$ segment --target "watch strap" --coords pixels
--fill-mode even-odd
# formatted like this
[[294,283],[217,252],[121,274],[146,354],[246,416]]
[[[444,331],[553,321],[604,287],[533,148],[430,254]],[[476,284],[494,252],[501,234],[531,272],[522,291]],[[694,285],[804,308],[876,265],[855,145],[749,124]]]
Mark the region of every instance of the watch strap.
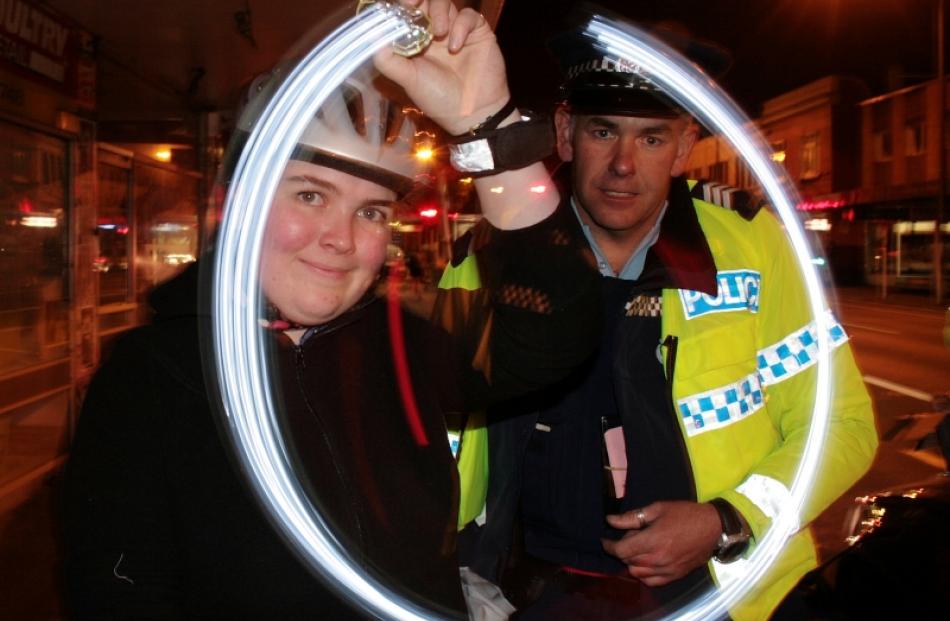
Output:
[[724,499],[720,498],[714,498],[708,502],[717,510],[722,529],[722,534],[716,549],[713,554],[713,558],[722,563],[727,563],[735,560],[745,552],[751,535],[745,530],[742,519],[733,505]]

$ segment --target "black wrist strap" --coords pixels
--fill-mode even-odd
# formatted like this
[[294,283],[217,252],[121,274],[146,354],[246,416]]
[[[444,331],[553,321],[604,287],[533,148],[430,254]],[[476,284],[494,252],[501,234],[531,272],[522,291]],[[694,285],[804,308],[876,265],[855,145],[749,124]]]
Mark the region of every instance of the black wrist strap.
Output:
[[514,101],[510,98],[501,109],[487,118],[482,122],[474,126],[467,132],[457,136],[453,136],[453,142],[459,142],[467,140],[474,136],[478,136],[487,131],[495,130],[501,122],[509,116],[516,108]]
[[[553,153],[555,145],[555,136],[553,123],[548,116],[525,112],[520,121],[500,128],[488,129],[484,127],[477,128],[477,132],[454,138],[449,145],[450,159],[454,168],[461,173],[473,177],[481,177],[494,175],[509,170],[516,170],[542,160]],[[500,118],[507,118],[509,112]],[[500,113],[489,120],[499,117]]]

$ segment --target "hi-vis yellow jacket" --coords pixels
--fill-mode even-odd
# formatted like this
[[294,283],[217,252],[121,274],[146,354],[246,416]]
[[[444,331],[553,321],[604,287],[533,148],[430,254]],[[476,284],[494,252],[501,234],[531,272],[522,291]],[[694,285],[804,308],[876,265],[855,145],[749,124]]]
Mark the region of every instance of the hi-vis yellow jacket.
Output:
[[[662,352],[671,388],[671,404],[683,434],[699,503],[721,496],[734,505],[748,521],[755,537],[745,558],[729,564],[709,563],[715,581],[722,587],[744,575],[748,560],[781,510],[789,506],[790,492],[804,454],[815,405],[819,330],[829,335],[831,346],[831,398],[823,449],[810,491],[795,520],[800,529],[789,541],[771,566],[743,600],[729,611],[735,621],[764,620],[805,573],[818,564],[808,524],[856,481],[869,468],[878,442],[870,401],[843,330],[829,310],[814,318],[799,265],[784,230],[773,214],[763,209],[748,219],[717,203],[728,203],[729,194],[720,187],[690,183],[692,204],[716,265],[717,295],[681,289],[662,290]],[[460,526],[481,513],[485,497],[487,458],[473,449],[467,458],[478,467],[461,469],[463,506]],[[476,291],[480,285],[473,255],[448,272],[439,287]],[[472,436],[471,445],[487,446],[484,427],[474,429],[471,419],[464,437]]]
[[[802,459],[815,405],[819,330],[828,335],[831,343],[831,396],[826,433],[816,475],[796,522],[802,527],[790,540],[766,574],[741,603],[729,612],[736,621],[765,619],[803,575],[818,564],[810,531],[805,527],[868,470],[878,442],[870,400],[847,342],[848,337],[829,310],[814,318],[797,259],[782,227],[771,213],[762,209],[750,222],[709,201],[692,200],[716,264],[718,287],[717,296],[681,290],[663,290],[661,334],[677,336],[672,393],[693,471],[698,501],[703,502],[719,496],[733,504],[749,522],[756,542],[761,541],[774,518],[789,504],[790,490]],[[722,586],[744,573],[745,558],[729,564],[710,563],[715,580]],[[664,358],[672,353],[667,345]]]

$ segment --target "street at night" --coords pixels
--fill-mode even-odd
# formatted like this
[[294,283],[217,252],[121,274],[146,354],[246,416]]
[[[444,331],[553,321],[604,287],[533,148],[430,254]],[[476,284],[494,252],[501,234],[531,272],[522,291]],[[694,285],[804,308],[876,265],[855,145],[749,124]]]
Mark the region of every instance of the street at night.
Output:
[[874,402],[881,443],[874,464],[868,474],[826,512],[814,525],[823,555],[827,556],[846,547],[842,530],[847,510],[852,506],[854,497],[928,480],[947,468],[940,451],[931,435],[940,419],[948,413],[937,411],[932,400],[950,392],[950,348],[943,343],[944,311],[922,297],[903,295],[883,302],[875,290],[843,288],[837,291],[836,299],[839,319],[849,334],[856,358]]

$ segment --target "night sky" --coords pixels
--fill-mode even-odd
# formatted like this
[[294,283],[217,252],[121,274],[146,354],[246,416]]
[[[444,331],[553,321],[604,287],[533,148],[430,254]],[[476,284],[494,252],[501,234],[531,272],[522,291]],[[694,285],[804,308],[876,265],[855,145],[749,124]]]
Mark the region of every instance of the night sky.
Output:
[[[733,65],[718,81],[753,118],[758,115],[765,100],[830,74],[849,75],[862,78],[873,95],[926,80],[935,74],[935,0],[664,0],[604,0],[599,4],[644,25],[669,22],[697,37],[718,44],[732,53]],[[578,3],[573,0],[507,0],[497,32],[508,62],[510,80],[516,101],[527,103],[529,107],[543,108],[555,95],[558,76],[555,63],[542,46],[548,34],[561,28],[565,17]]]

